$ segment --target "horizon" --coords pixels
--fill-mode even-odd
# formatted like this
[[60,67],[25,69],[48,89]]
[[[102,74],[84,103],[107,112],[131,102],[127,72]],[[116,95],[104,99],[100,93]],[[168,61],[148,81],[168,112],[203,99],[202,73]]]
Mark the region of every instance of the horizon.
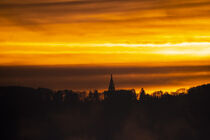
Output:
[[20,86],[27,86],[36,88],[40,87],[49,88],[54,90],[69,89],[79,91],[84,91],[95,90],[102,91],[108,88],[108,84],[110,76],[110,73],[113,73],[113,78],[117,89],[135,89],[138,94],[142,87],[146,90],[146,92],[151,94],[152,92],[161,90],[163,91],[174,92],[181,88],[189,89],[188,88],[199,85],[209,83],[210,77],[210,65],[192,66],[166,66],[138,66],[130,64],[130,66],[124,65],[111,65],[113,66],[107,65],[85,65],[63,66],[0,66],[0,76],[2,77],[0,80],[0,85],[7,86],[15,85]]
[[[187,93],[183,92],[184,93],[178,93],[178,90],[183,90],[183,89],[187,91],[192,88],[201,86],[205,85],[209,85],[210,83],[204,83],[202,84],[193,86],[186,88],[176,88],[178,89],[174,88],[172,91],[170,87],[169,89],[171,90],[164,90],[156,88],[158,89],[156,90],[152,90],[148,92],[147,92],[148,90],[144,88],[143,87],[138,89],[137,91],[135,88],[116,88],[116,91],[121,90],[132,90],[134,89],[136,93],[137,96],[140,96],[140,92],[142,88],[144,89],[146,95],[147,94],[152,96],[153,93],[156,92],[162,91],[164,93],[162,94],[168,93],[170,95],[176,94],[177,95],[181,94],[185,93],[183,94],[188,94],[188,91]],[[14,85],[11,85],[7,86],[0,86],[1,87],[20,87],[31,88],[38,89],[40,88],[49,89],[55,92],[66,90],[71,91],[78,93],[83,93],[84,91],[87,95],[90,92],[98,91],[99,94],[101,94],[106,91],[108,91],[108,89],[102,89],[98,90],[96,89],[84,90],[80,90],[64,89],[66,88],[62,89],[53,89],[45,87],[34,87]]]

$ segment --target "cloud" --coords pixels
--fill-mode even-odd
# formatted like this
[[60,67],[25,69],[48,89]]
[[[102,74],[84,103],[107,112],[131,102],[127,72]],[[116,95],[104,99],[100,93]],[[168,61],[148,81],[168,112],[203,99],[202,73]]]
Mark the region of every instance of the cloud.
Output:
[[65,42],[67,41],[75,43],[88,42],[124,43],[129,42],[133,43],[140,42],[147,42],[151,43],[158,42],[179,42],[206,42],[210,41],[208,37],[200,39],[199,36],[208,36],[209,25],[210,21],[209,14],[209,6],[210,4],[208,0],[183,0],[185,1],[171,0],[167,1],[163,0],[86,0],[57,1],[59,0],[37,1],[17,1],[13,0],[7,1],[0,1],[0,29],[1,41],[5,41],[16,42],[20,41],[25,42],[25,41],[34,42],[38,41],[42,42],[46,41],[51,42],[55,41],[58,42]]
[[[189,86],[201,84],[208,82],[210,79],[210,65],[202,66],[166,66],[150,67],[128,66],[99,66],[77,65],[73,66],[55,66],[48,67],[42,66],[38,66],[0,67],[0,75],[1,79],[0,81],[0,85],[17,85],[37,87],[48,87],[54,89],[64,89],[64,88],[77,90],[100,89],[106,89],[109,83],[110,73],[114,73],[114,80],[117,88],[138,88],[145,87],[150,90],[156,87],[160,88]],[[188,85],[190,83],[193,85]]]
[[[148,60],[159,62],[166,61],[170,62],[179,60],[179,62],[190,60],[191,61],[201,62],[209,60],[208,47],[202,47],[199,45],[195,47],[191,46],[187,48],[183,46],[178,47],[176,46],[170,47],[165,50],[157,47],[146,47],[134,50],[115,46],[109,48],[97,47],[92,48],[89,44],[104,44],[108,43],[113,44],[164,44],[171,43],[173,44],[185,42],[210,42],[209,36],[210,26],[209,6],[210,4],[209,0],[129,0],[62,0],[25,0],[21,1],[13,0],[0,0],[0,42],[7,42],[15,45],[13,46],[6,46],[1,44],[0,48],[1,52],[1,65],[40,65],[47,64],[51,65],[60,64],[67,64],[96,63],[101,64],[113,62],[115,63],[144,62]],[[74,47],[67,47],[61,46],[53,47],[49,45],[43,46],[36,46],[32,47],[29,45],[22,46],[14,44],[21,42],[27,44],[27,42],[44,43],[48,42],[52,44],[55,42],[68,42],[74,44],[87,44],[84,48]],[[167,54],[177,54],[172,57]]]
[[[181,2],[172,0],[168,2],[164,0],[160,0],[156,1],[152,0],[148,1],[144,0],[143,1],[133,0],[129,1],[123,0],[83,0],[81,1],[46,1],[48,2],[35,1],[16,3],[13,1],[0,3],[0,16],[15,22],[19,23],[20,25],[41,24],[67,23],[78,22],[109,22],[124,21],[122,22],[128,21],[132,22],[150,20],[165,19],[190,18],[195,17],[200,18],[200,16],[205,17],[209,17],[208,14],[209,11],[207,7],[210,5],[210,1],[193,1],[195,0]],[[153,11],[160,12],[164,15],[156,17]],[[113,17],[111,18],[110,14],[116,14],[117,18]],[[151,15],[148,17],[144,17],[144,15],[149,13]],[[131,16],[133,14],[136,16]],[[129,18],[130,15],[132,18]],[[178,13],[181,12],[181,14]]]

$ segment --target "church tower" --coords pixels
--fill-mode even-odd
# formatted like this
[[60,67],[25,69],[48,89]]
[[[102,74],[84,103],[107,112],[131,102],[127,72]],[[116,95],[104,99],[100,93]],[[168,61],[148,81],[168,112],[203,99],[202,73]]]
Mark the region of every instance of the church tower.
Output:
[[114,82],[113,83],[112,73],[111,75],[111,79],[110,80],[109,87],[108,91],[115,91]]

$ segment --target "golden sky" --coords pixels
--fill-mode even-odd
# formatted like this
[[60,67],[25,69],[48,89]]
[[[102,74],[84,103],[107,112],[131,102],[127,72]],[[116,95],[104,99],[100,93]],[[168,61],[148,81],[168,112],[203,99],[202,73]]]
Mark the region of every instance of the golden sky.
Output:
[[35,65],[76,65],[80,64],[97,65],[112,65],[116,64],[127,65],[150,66],[181,65],[179,66],[194,65],[210,65],[210,0],[114,0],[20,0],[0,0],[0,66]]

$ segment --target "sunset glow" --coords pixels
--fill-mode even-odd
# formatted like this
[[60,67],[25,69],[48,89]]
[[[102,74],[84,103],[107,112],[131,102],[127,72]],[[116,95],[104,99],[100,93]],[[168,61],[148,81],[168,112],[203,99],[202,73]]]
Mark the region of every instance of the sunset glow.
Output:
[[[0,5],[0,67],[21,66],[66,66],[85,65],[86,67],[101,66],[118,66],[131,67],[174,66],[210,66],[210,19],[209,10],[210,4],[209,0],[182,0],[184,1],[174,0],[165,1],[145,0],[132,0],[128,1],[122,0],[61,0],[35,0],[23,0],[19,1],[15,0],[1,0]],[[181,80],[186,81],[176,85],[174,82],[169,85],[146,85],[148,90],[152,90],[156,87],[169,90],[184,86],[189,87],[196,84],[209,82],[209,75],[210,68],[205,72],[205,79],[199,70],[197,77],[202,77],[196,83],[190,82],[187,78]],[[141,89],[140,84],[133,84],[121,86],[123,88],[132,88]],[[173,71],[172,75],[167,75],[167,77],[172,77],[177,74]],[[95,88],[104,89],[100,86]],[[120,73],[116,71],[116,76]]]

